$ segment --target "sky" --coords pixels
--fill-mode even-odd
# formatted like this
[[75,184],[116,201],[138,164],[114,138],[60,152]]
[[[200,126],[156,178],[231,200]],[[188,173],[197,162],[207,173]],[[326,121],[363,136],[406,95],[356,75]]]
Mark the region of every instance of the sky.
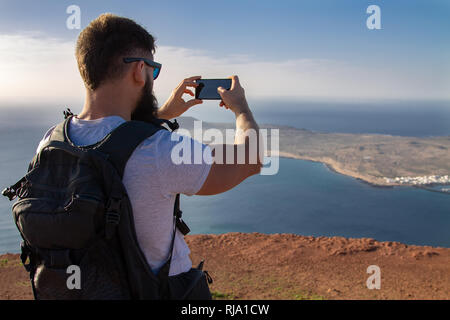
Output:
[[[74,49],[78,34],[93,19],[103,12],[110,12],[134,19],[156,37],[157,50],[154,58],[163,65],[161,73],[154,86],[154,90],[161,105],[183,78],[199,74],[204,78],[224,78],[236,73],[240,78],[249,100],[290,100],[356,101],[381,100],[450,100],[450,0],[392,0],[388,1],[372,0],[245,1],[118,1],[0,1],[0,108],[12,104],[65,104],[81,109],[84,98],[84,88],[75,62]],[[66,21],[70,15],[65,11],[69,5],[78,5],[81,11],[81,29],[67,29]],[[378,5],[381,13],[381,29],[369,30],[365,22],[370,15],[366,11],[370,5]]]

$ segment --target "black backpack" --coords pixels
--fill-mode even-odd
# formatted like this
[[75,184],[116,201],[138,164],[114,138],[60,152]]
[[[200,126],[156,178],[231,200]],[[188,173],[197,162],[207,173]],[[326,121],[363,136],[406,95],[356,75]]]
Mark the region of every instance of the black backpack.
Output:
[[190,229],[182,222],[178,193],[174,208],[174,231],[169,257],[157,275],[153,273],[138,243],[135,230],[131,204],[122,181],[125,165],[135,148],[144,140],[159,130],[168,130],[161,124],[166,123],[173,130],[177,128],[177,123],[157,119],[152,123],[140,121],[126,121],[113,130],[102,140],[91,146],[81,147],[74,145],[68,137],[68,124],[73,116],[70,110],[64,112],[66,119],[55,127],[49,139],[31,161],[26,175],[15,184],[4,190],[2,194],[11,199],[20,198],[12,207],[13,217],[23,239],[21,246],[21,259],[29,274],[35,299],[212,299],[208,285],[212,280],[207,272],[201,270],[203,263],[187,272],[172,277],[168,277],[176,228],[186,235]]

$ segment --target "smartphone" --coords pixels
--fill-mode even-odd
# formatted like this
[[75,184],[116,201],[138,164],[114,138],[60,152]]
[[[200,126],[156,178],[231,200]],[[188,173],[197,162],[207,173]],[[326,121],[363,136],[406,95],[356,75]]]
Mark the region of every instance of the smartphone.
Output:
[[195,98],[205,100],[222,100],[217,90],[218,87],[222,87],[228,91],[231,87],[231,79],[199,79],[194,81],[199,84],[195,89]]

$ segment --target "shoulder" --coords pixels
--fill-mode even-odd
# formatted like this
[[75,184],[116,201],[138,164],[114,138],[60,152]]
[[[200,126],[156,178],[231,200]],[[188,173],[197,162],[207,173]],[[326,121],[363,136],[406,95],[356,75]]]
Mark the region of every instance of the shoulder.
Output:
[[138,147],[138,149],[159,148],[167,148],[172,146],[180,141],[185,138],[190,139],[190,137],[174,132],[168,130],[162,129],[159,130],[151,136],[145,139]]
[[[204,149],[209,149],[208,145],[194,139],[190,136],[189,132],[182,131],[178,132],[172,132],[164,129],[158,131],[150,137],[146,139],[136,148],[135,153],[137,155],[141,155],[147,157],[151,155],[157,158],[162,158],[166,161],[168,157],[172,157],[174,152],[178,155],[181,151],[182,155],[186,151],[185,157],[194,157],[194,153],[195,151],[203,153]],[[205,153],[209,159],[211,151]]]

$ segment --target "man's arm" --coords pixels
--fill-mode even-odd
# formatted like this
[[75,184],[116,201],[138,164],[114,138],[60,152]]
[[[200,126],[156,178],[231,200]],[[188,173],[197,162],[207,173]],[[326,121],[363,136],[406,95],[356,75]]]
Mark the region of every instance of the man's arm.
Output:
[[[244,90],[241,86],[237,76],[232,76],[232,85],[230,90],[225,90],[219,86],[218,91],[222,98],[220,105],[234,112],[236,119],[236,132],[234,145],[220,145],[212,146],[214,162],[211,167],[210,171],[202,187],[196,194],[199,195],[212,195],[224,192],[234,187],[249,177],[260,172],[262,165],[262,152],[259,139],[259,128],[246,101]],[[245,155],[245,163],[238,162],[239,154]],[[231,163],[227,163],[227,157],[232,159]],[[229,157],[232,153],[233,157]]]

